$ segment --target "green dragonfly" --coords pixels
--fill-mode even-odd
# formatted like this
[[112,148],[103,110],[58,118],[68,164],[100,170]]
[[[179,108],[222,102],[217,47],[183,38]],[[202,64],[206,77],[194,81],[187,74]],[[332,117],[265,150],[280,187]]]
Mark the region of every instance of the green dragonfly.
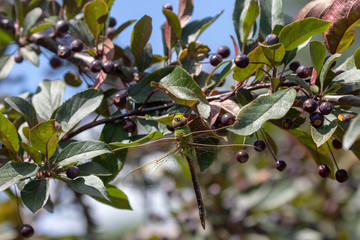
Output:
[[[212,153],[215,153],[224,148],[233,148],[237,149],[253,145],[239,144],[223,144],[219,145],[213,144],[208,144],[209,140],[214,139],[226,139],[217,135],[215,130],[209,130],[211,129],[196,131],[192,132],[189,126],[195,119],[189,120],[182,114],[175,114],[171,124],[174,129],[174,137],[170,138],[160,138],[147,143],[128,147],[122,147],[112,150],[117,151],[132,148],[139,152],[142,147],[148,147],[154,145],[175,143],[175,146],[167,154],[162,157],[151,162],[136,168],[129,173],[124,179],[123,182],[127,185],[136,179],[137,179],[144,183],[144,176],[150,176],[152,179],[154,175],[161,174],[160,168],[163,168],[166,163],[172,165],[179,164],[169,159],[173,159],[177,156],[186,160],[190,174],[198,206],[201,225],[205,230],[205,217],[206,215],[199,183],[197,177],[195,164],[196,160],[199,164],[199,156],[207,161],[211,161]],[[195,142],[199,139],[206,139],[207,143],[203,143]],[[136,183],[140,181],[135,180]]]

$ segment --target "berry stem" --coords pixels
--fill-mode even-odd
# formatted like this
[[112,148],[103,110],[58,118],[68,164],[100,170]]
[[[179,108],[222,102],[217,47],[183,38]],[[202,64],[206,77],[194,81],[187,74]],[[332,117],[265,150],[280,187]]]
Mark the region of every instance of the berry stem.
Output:
[[[205,81],[205,85],[204,90],[203,92],[205,93],[207,89],[207,85],[210,80],[211,77],[219,67],[226,63],[228,63],[232,61],[233,60],[227,60],[225,61],[224,61],[220,63],[212,70],[208,76]],[[234,70],[235,67],[233,68],[228,72],[224,75],[226,76],[227,75]]]
[[148,96],[144,102],[138,109],[138,111],[139,111],[141,112],[144,108],[147,103],[152,96],[154,94],[160,90],[158,89],[156,89],[152,91]]
[[338,171],[339,169],[339,168],[334,156],[332,151],[327,141],[326,143],[327,145],[333,160],[335,165],[337,169]]
[[266,144],[267,145],[269,150],[275,161],[276,163],[277,159],[274,153],[271,148],[270,144],[267,142],[269,142],[264,133],[262,129],[260,129],[260,131]]
[[16,187],[14,185],[14,190],[16,199],[17,209],[17,214],[20,221],[21,225],[23,225],[23,222],[20,214],[19,207],[19,203],[17,191]]

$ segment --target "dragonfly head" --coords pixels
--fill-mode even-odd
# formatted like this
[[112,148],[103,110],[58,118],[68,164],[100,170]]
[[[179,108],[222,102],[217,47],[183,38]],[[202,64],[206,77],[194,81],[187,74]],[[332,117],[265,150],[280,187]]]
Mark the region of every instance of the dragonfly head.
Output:
[[172,126],[174,129],[178,128],[183,127],[188,123],[188,119],[186,117],[182,116],[178,116],[174,117],[174,118],[172,122]]

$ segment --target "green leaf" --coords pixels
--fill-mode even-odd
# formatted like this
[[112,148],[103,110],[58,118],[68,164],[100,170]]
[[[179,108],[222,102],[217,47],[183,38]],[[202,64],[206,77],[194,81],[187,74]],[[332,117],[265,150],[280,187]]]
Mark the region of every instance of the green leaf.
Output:
[[24,46],[26,47],[21,47],[20,50],[20,54],[28,61],[36,66],[39,66],[39,57],[35,50],[28,45]]
[[333,78],[333,79],[327,88],[325,89],[324,94],[330,92],[334,89],[335,89],[339,86],[342,86],[346,84],[356,84],[360,83],[360,70],[356,70],[348,70],[340,74]]
[[12,97],[6,97],[5,100],[8,104],[12,107],[24,117],[28,124],[30,128],[34,127],[38,122],[35,109],[34,108],[32,104],[22,98],[14,96],[10,96]]
[[99,164],[95,162],[85,162],[87,163],[77,165],[77,166],[79,169],[79,176],[100,175],[101,176],[111,175],[112,173],[104,168]]
[[28,33],[30,29],[37,21],[41,16],[42,14],[42,9],[38,7],[39,8],[34,8],[34,9],[27,13],[24,19],[23,28],[23,33],[25,36],[29,34]]
[[257,71],[257,70],[264,65],[261,63],[267,63],[268,61],[262,50],[261,46],[258,46],[252,51],[248,54],[249,60],[251,62],[259,62],[255,64],[253,63],[249,64],[246,68],[243,68],[235,67],[234,70],[233,78],[237,81],[242,82],[244,81]]
[[247,105],[241,108],[237,116],[238,120],[233,127],[229,128],[229,131],[239,135],[249,135],[259,130],[264,122],[271,119],[277,119],[282,117],[289,111],[295,100],[296,92],[293,88],[276,92],[271,95],[261,96],[256,99]]
[[77,162],[88,159],[93,158],[100,155],[111,152],[111,150],[107,144],[99,141],[82,141],[78,142],[75,142],[70,144],[63,149],[57,156],[54,160],[55,163],[59,162],[58,166],[64,166]]
[[1,56],[0,57],[0,80],[6,78],[10,72],[14,65],[15,64],[14,57],[13,55],[3,55]]
[[343,148],[346,149],[351,149],[349,148],[353,145],[360,134],[360,115],[359,115],[353,119],[350,124],[349,127],[344,135],[343,142]]
[[243,38],[241,34],[241,33],[243,26],[242,20],[243,10],[246,10],[245,6],[245,0],[236,0],[235,3],[232,19],[233,20],[234,28],[235,32],[237,36],[238,42],[241,48]]
[[317,76],[319,75],[324,63],[326,53],[326,49],[324,45],[321,42],[317,41],[311,41],[309,44],[309,46],[310,54],[313,65],[316,70],[317,74]]
[[89,89],[74,95],[60,106],[55,118],[57,122],[61,124],[63,130],[66,132],[72,129],[78,122],[97,109],[100,105],[103,98],[103,95],[100,90]]
[[[150,83],[153,81],[158,82],[163,78],[169,74],[174,70],[174,66],[168,66],[155,71],[151,73],[145,77],[140,81],[129,89],[127,94],[129,98],[133,101],[137,103],[143,103],[147,98],[149,93],[153,92],[156,88],[151,86]],[[160,91],[158,91],[152,95],[148,102],[167,101],[169,100],[169,97],[164,93]]]
[[15,39],[14,35],[2,29],[0,29],[0,47],[6,46],[7,45],[15,41]]
[[325,143],[328,139],[329,140],[335,131],[337,127],[337,119],[335,115],[331,114],[324,116],[324,125],[318,128],[311,127],[311,134],[313,139],[317,146],[318,147]]
[[89,176],[78,177],[72,180],[67,178],[66,179],[66,180],[73,189],[75,191],[81,194],[84,194],[105,199],[109,201],[111,201],[109,194],[106,189],[102,181],[98,177],[91,175]]
[[81,10],[87,1],[88,0],[64,0],[63,2],[63,6],[65,10],[66,16],[67,19],[71,19],[75,17]]
[[240,18],[240,26],[242,26],[243,27],[239,29],[242,42],[246,43],[248,39],[250,39],[253,31],[255,31],[254,26],[256,26],[256,20],[259,14],[259,5],[257,1],[253,0],[247,0],[244,8],[242,11]]
[[283,12],[282,0],[261,0],[259,1],[260,11],[260,31],[263,36],[266,36],[272,32],[276,25],[284,26],[285,24]]
[[357,69],[360,69],[360,46],[355,52],[353,56],[354,62],[355,65]]
[[49,23],[44,23],[40,24],[36,26],[35,26],[29,30],[30,35],[31,34],[42,31],[48,28],[53,26],[53,24]]
[[164,8],[163,13],[165,16],[170,27],[169,29],[166,29],[167,24],[166,26],[165,24],[165,31],[168,30],[168,31],[164,33],[166,41],[167,46],[170,50],[171,49],[178,43],[178,41],[181,37],[182,30],[178,16],[173,12],[168,10],[165,10]]
[[145,47],[150,37],[152,30],[152,20],[150,16],[145,15],[136,23],[132,32],[131,41],[131,46],[130,44],[131,51],[133,54],[135,58],[136,64],[138,67],[141,65],[141,58]]
[[0,114],[0,140],[6,147],[8,149],[14,153],[17,153],[19,149],[19,140],[16,128],[13,123],[6,118],[1,112]]
[[30,143],[33,147],[37,149],[45,155],[46,159],[50,159],[51,156],[55,153],[59,140],[58,134],[62,133],[63,131],[55,126],[55,120],[51,119],[53,120],[48,120],[40,123],[31,129],[30,128],[30,133],[29,137]]
[[119,26],[114,32],[114,33],[111,34],[110,39],[113,40],[125,29],[133,23],[137,21],[135,20],[130,20],[126,22]]
[[24,204],[34,213],[38,210],[44,206],[49,198],[49,181],[45,179],[34,179],[26,184],[24,188],[21,192],[21,198]]
[[156,86],[159,89],[166,92],[169,97],[178,103],[184,105],[194,108],[198,110],[201,116],[208,118],[210,114],[210,106],[207,100],[205,95],[197,84],[193,79],[184,69],[180,67],[176,67],[173,72],[169,74],[165,77],[158,83],[153,82],[152,84]]
[[202,20],[198,21],[193,21],[184,27],[182,33],[181,40],[186,44],[197,40],[197,39],[203,31],[211,25],[223,12],[223,10],[222,10],[214,17],[208,17]]
[[31,157],[37,164],[41,164],[42,161],[44,161],[44,155],[43,155],[36,149],[30,145],[29,145],[26,143],[21,141],[20,144],[21,148],[28,153]]
[[249,103],[254,100],[254,98],[250,91],[244,88],[239,88],[236,92],[236,98],[239,103],[243,106]]
[[295,74],[292,74],[285,76],[286,79],[298,85],[303,88],[309,93],[311,93],[311,91],[309,85],[304,79],[300,78]]
[[[156,132],[149,133],[149,134],[145,136],[141,135],[136,136],[139,137],[135,140],[130,141],[129,139],[122,142],[113,142],[109,144],[112,149],[115,150],[115,149],[120,150],[120,148],[124,148],[141,144],[146,143],[152,140],[154,140],[158,138],[163,136],[161,132],[160,131],[156,131]],[[158,121],[162,123],[162,121],[160,120]],[[173,118],[173,116],[170,117]],[[151,117],[150,119],[152,119]]]
[[104,29],[105,25],[108,15],[108,7],[106,3],[102,0],[95,0],[85,4],[83,8],[84,15],[84,19],[89,29],[95,38],[96,39],[97,39],[100,32]]
[[41,82],[40,82],[38,90],[36,94],[32,97],[32,102],[36,111],[39,116],[45,120],[50,119],[54,111],[61,105],[63,98],[65,87],[66,85],[64,81],[60,80],[46,80]]
[[8,188],[19,181],[26,178],[30,177],[35,176],[39,168],[40,167],[36,164],[30,163],[13,163],[9,162],[11,163],[7,163],[2,167],[0,169],[0,191],[2,191]]
[[109,194],[111,201],[106,200],[102,198],[96,197],[92,197],[95,199],[100,202],[108,205],[118,209],[125,209],[130,210],[132,209],[128,200],[127,196],[119,189],[115,186],[108,184],[106,185],[106,189]]
[[87,26],[85,22],[83,21],[78,21],[74,26],[70,25],[69,32],[76,35],[77,36],[87,45],[92,46],[94,43],[95,39],[89,28]]
[[294,22],[286,26],[280,31],[279,36],[279,42],[283,43],[286,51],[292,50],[296,48],[303,43],[312,36],[316,34],[325,32],[330,26],[330,22],[321,20],[316,18],[309,17],[299,21]]
[[282,61],[285,55],[285,49],[283,45],[283,44],[280,43],[272,45],[271,46],[260,43],[259,43],[265,56],[272,64],[273,65],[281,65],[282,63]]
[[324,83],[326,77],[329,70],[330,70],[331,66],[335,60],[341,56],[341,54],[333,54],[335,55],[331,55],[324,64],[321,70],[320,74],[320,78],[321,92],[323,91]]

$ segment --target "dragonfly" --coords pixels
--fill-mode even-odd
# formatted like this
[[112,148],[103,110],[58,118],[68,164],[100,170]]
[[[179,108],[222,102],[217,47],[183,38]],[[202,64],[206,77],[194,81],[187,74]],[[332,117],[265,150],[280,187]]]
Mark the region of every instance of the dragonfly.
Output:
[[[132,170],[124,179],[125,185],[133,179],[140,178],[144,175],[151,175],[159,173],[159,168],[171,159],[170,157],[178,156],[186,160],[190,174],[198,208],[200,221],[203,229],[205,229],[205,222],[206,214],[199,182],[197,176],[195,163],[200,152],[208,157],[207,153],[211,151],[216,152],[222,148],[242,148],[245,146],[251,146],[253,145],[241,144],[223,144],[219,145],[194,142],[200,137],[207,137],[214,140],[220,139],[224,140],[225,138],[217,135],[215,130],[208,129],[192,132],[189,124],[194,121],[194,119],[190,120],[182,114],[175,114],[171,123],[171,125],[174,130],[174,138],[160,138],[141,145],[137,145],[128,147],[122,147],[112,150],[117,151],[129,148],[139,149],[143,146],[148,146],[153,144],[157,144],[161,141],[168,143],[173,142],[175,143],[175,147],[162,157]],[[219,131],[232,126],[228,126],[217,130]],[[169,163],[173,165],[177,163]]]

